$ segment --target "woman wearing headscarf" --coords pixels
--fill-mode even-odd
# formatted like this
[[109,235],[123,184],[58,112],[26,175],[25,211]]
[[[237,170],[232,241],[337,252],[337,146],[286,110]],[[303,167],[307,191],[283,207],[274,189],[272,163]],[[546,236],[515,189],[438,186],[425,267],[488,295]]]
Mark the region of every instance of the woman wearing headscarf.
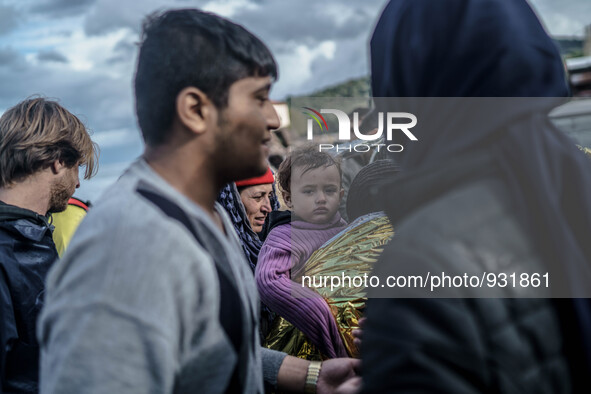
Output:
[[[260,223],[262,217],[263,224],[269,213],[279,209],[279,203],[275,194],[274,177],[270,168],[261,176],[240,181],[226,185],[220,193],[217,200],[228,213],[241,243],[243,250],[253,274],[258,260],[258,255],[263,243],[259,235],[263,227]],[[260,323],[261,339],[265,338],[276,315],[266,306],[261,303],[261,316]]]
[[[375,97],[394,97],[389,101],[375,99],[379,111],[402,109],[417,115],[416,142],[403,141],[404,151],[396,157],[402,171],[382,192],[384,207],[397,232],[373,271],[382,278],[393,273],[442,272],[549,273],[551,282],[550,292],[509,286],[486,293],[481,289],[450,289],[441,293],[449,298],[428,298],[427,290],[414,289],[405,294],[413,299],[369,299],[362,348],[364,392],[461,392],[546,393],[588,391],[591,308],[587,299],[591,282],[591,163],[548,119],[548,112],[568,94],[561,57],[528,4],[523,0],[391,0],[376,26],[371,43],[372,90]],[[544,294],[571,299],[534,298]],[[524,293],[533,298],[517,298]]]
[[262,241],[258,234],[262,231],[264,222],[270,212],[279,209],[279,202],[275,195],[274,178],[270,168],[263,176],[248,179],[229,184],[224,187],[220,193],[217,200],[229,214],[231,218],[242,245],[243,249],[251,268],[254,274],[259,251],[262,245]]

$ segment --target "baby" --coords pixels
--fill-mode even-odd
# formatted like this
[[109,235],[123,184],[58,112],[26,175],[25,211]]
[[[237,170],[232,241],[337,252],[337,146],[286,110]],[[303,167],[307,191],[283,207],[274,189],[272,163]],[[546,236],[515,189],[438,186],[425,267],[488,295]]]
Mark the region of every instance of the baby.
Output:
[[293,151],[280,166],[277,175],[285,203],[292,212],[291,219],[270,223],[271,229],[260,252],[255,274],[257,284],[262,301],[274,311],[287,320],[305,334],[310,341],[328,358],[347,357],[347,353],[339,332],[335,319],[326,301],[311,289],[301,286],[299,282],[304,271],[306,261],[318,248],[346,227],[346,223],[337,211],[344,191],[341,187],[341,172],[339,163],[329,154],[320,152],[310,147]]

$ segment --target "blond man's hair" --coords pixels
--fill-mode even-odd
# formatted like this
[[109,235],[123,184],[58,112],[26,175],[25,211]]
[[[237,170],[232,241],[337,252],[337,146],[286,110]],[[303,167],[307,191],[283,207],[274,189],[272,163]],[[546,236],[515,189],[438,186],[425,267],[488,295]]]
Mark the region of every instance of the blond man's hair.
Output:
[[88,179],[95,175],[98,168],[98,146],[92,141],[84,124],[74,115],[54,101],[41,98],[32,98],[21,102],[5,112],[0,119],[0,187],[7,187],[51,166],[54,161],[59,160],[68,167],[79,165],[86,167],[84,178]]

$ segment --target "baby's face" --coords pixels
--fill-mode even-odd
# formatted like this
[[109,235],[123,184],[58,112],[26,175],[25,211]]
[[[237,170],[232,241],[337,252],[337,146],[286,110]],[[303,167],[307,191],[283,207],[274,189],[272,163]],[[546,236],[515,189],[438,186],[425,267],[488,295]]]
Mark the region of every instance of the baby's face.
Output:
[[292,169],[291,186],[291,191],[286,199],[286,203],[296,216],[307,222],[317,224],[328,223],[335,215],[338,209],[343,193],[341,186],[341,181],[337,167],[333,165],[328,167],[321,167],[303,172],[303,167],[296,167]]

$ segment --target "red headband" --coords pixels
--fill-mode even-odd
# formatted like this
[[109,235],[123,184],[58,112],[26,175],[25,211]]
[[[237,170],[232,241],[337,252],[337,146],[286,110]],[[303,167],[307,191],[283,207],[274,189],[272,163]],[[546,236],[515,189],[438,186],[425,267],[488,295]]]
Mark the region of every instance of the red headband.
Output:
[[270,168],[268,168],[267,172],[263,175],[258,177],[242,180],[235,182],[236,186],[239,187],[251,186],[263,184],[270,184],[274,183],[274,177],[272,172]]

